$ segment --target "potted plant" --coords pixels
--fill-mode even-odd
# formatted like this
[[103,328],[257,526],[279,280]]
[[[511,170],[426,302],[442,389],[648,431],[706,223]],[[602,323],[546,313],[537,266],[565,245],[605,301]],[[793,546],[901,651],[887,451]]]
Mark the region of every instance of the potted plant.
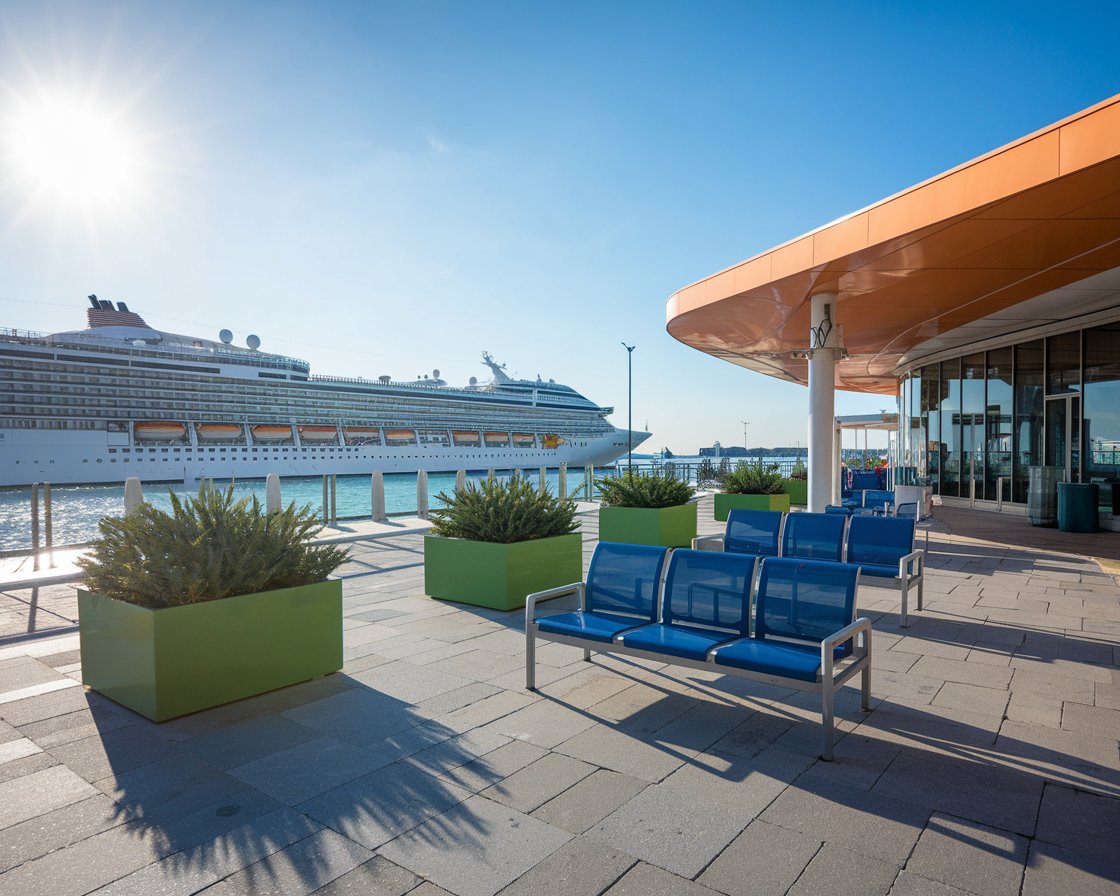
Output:
[[320,526],[309,507],[264,513],[256,497],[234,501],[232,486],[224,491],[203,487],[196,498],[181,500],[172,493],[170,514],[145,503],[123,519],[105,518],[87,556],[79,560],[86,588],[78,591],[80,638],[83,684],[155,721],[162,721],[334,672],[342,667],[342,582],[327,579],[348,557],[346,550],[310,542]]
[[501,610],[522,608],[529,593],[580,581],[583,569],[582,546],[574,501],[556,498],[548,491],[542,491],[520,476],[505,482],[494,480],[471,482],[451,496],[441,492],[436,499],[445,505],[430,512],[433,526],[424,543],[425,592],[430,596]]
[[647,544],[671,547],[688,547],[697,534],[697,519],[696,504],[690,502],[696,492],[692,486],[670,475],[655,473],[642,475],[627,469],[621,476],[601,478],[597,483],[601,498],[599,517],[599,537],[601,541]]
[[731,509],[752,509],[790,511],[790,495],[784,492],[785,481],[774,465],[764,466],[761,462],[753,464],[742,462],[719,477],[720,492],[714,496],[715,519],[725,521]]
[[790,477],[784,481],[784,493],[790,496],[790,504],[802,506],[807,505],[807,471],[803,463],[798,461],[791,473]]

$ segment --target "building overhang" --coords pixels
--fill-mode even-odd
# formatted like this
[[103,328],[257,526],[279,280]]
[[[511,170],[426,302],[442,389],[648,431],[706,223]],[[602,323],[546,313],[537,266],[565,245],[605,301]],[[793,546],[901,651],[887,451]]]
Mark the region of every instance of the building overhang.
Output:
[[819,293],[836,294],[833,322],[842,329],[845,355],[837,364],[837,388],[895,395],[900,371],[925,356],[1110,308],[1120,308],[1120,95],[866,208],[677,291],[667,302],[667,330],[673,337],[694,348],[743,367],[794,382],[806,383],[810,296]]

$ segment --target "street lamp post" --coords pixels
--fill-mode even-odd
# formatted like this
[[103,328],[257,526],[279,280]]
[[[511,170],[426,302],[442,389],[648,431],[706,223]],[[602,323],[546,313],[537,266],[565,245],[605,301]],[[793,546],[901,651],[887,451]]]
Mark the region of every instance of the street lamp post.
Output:
[[744,449],[745,455],[749,450],[747,442],[747,428],[750,424],[750,421],[745,421],[741,421],[744,428]]
[[635,345],[628,345],[624,342],[621,343],[628,353],[628,472],[632,472],[632,442],[633,434],[632,411],[632,355]]

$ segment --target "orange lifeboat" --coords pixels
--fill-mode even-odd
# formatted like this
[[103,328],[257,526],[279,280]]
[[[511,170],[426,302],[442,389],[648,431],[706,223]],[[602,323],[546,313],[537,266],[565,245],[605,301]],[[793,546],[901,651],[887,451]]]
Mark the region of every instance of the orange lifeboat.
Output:
[[346,443],[354,445],[378,445],[381,441],[381,432],[379,428],[375,427],[344,427],[343,432]]
[[150,441],[170,441],[182,439],[186,433],[186,425],[182,423],[168,422],[139,422],[134,425],[134,433],[137,440]]
[[535,446],[535,437],[533,434],[519,433],[513,433],[513,442],[515,447],[526,448],[531,448]]
[[416,434],[415,430],[409,429],[385,429],[385,437],[387,442],[403,443],[401,442],[416,444]]
[[338,433],[336,427],[330,426],[302,425],[297,427],[301,442],[320,443],[334,441],[337,437]]
[[278,425],[259,424],[251,427],[251,431],[255,442],[275,442],[292,440],[292,430],[290,426]]
[[229,440],[242,438],[243,430],[241,426],[236,424],[198,424],[195,429],[199,439],[204,441],[213,440]]
[[481,440],[479,431],[453,431],[452,434],[454,442],[457,446],[464,446],[471,447],[478,446]]
[[486,432],[484,435],[486,445],[491,447],[500,446],[507,446],[509,443],[509,434],[505,432]]

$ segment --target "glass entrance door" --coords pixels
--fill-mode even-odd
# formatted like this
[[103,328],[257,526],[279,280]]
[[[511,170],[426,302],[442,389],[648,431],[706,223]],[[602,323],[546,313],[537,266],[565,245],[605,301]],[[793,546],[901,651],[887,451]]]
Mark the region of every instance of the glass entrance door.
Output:
[[1059,481],[1078,482],[1080,477],[1080,395],[1064,395],[1046,399],[1045,406],[1046,415],[1045,430],[1045,461],[1047,466],[1053,466],[1059,468]]

